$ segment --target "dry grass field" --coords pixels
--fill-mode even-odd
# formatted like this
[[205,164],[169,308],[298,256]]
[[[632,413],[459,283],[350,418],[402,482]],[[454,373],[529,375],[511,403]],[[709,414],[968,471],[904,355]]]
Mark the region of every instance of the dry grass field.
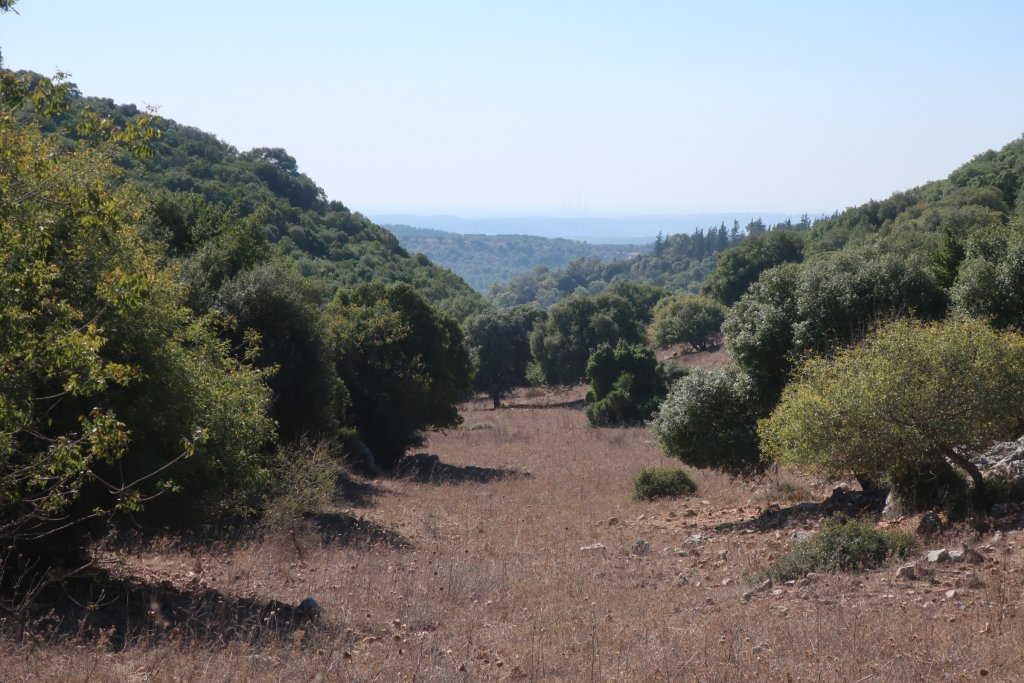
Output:
[[[641,466],[669,466],[643,429],[590,429],[580,409],[580,389],[556,393],[521,392],[495,412],[483,399],[464,405],[465,428],[432,436],[417,467],[399,479],[345,480],[334,508],[315,519],[317,532],[293,541],[254,534],[225,534],[213,539],[173,539],[97,552],[108,578],[88,596],[71,588],[41,605],[29,625],[5,617],[1,676],[8,681],[950,681],[1024,679],[1024,615],[1018,615],[1024,595],[1024,533],[1009,524],[999,542],[963,529],[927,543],[926,549],[969,541],[986,556],[982,565],[943,564],[913,580],[895,578],[895,564],[872,572],[818,576],[749,593],[752,575],[785,550],[796,532],[813,529],[820,519],[811,513],[773,530],[752,524],[774,501],[785,508],[801,499],[821,501],[832,488],[786,473],[751,483],[697,471],[700,491],[692,498],[646,502],[630,500],[631,479]],[[310,596],[321,602],[326,615],[316,624],[290,618],[287,606]]]

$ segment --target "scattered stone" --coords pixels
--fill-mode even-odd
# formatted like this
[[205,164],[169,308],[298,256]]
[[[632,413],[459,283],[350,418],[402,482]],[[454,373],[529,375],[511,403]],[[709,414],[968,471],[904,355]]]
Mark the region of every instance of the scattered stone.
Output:
[[703,543],[712,540],[707,536],[699,533],[689,536],[684,543],[693,544]]
[[917,577],[917,562],[912,562],[899,566],[896,573],[896,579],[906,579],[911,580]]
[[580,547],[580,552],[585,552],[602,551],[606,550],[606,546],[600,542]]
[[946,591],[945,595],[947,599],[951,599],[956,598],[958,594],[956,590],[955,589],[951,589]]
[[806,539],[814,535],[814,531],[804,530],[796,530],[790,534],[790,539],[794,541],[801,541]]
[[1004,538],[1004,534],[1001,530],[997,530],[993,535],[990,542],[993,544],[997,544],[1001,542]]
[[754,595],[768,590],[772,585],[771,579],[766,579],[755,587],[747,591],[742,595],[741,600],[746,601],[748,600]]
[[950,560],[954,562],[967,562],[973,564],[978,564],[983,563],[985,558],[976,550],[970,547],[965,544],[962,549],[948,552],[948,555]]
[[632,553],[639,556],[646,555],[651,551],[652,547],[650,543],[644,539],[638,537],[634,542],[632,546]]
[[721,581],[721,585],[724,586],[729,586],[734,582],[732,578],[726,578]]
[[926,558],[929,563],[942,563],[950,560],[950,555],[946,548],[927,552]]
[[691,508],[687,508],[683,513],[684,517],[694,517],[698,515],[697,511]]
[[917,528],[917,534],[925,536],[930,536],[939,533],[945,528],[941,518],[934,511],[928,511],[922,516]]
[[619,519],[618,518],[613,516],[614,517],[610,517],[607,521],[608,526],[614,526],[618,524],[619,523]]

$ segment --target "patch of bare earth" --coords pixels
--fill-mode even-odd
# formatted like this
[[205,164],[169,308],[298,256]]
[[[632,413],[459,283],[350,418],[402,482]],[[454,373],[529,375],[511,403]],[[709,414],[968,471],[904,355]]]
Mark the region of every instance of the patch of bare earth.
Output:
[[[821,576],[753,591],[747,578],[787,549],[795,532],[814,529],[816,515],[795,515],[781,528],[744,523],[764,518],[773,491],[798,492],[820,502],[831,489],[784,473],[755,485],[704,472],[694,473],[702,488],[694,498],[647,503],[629,499],[631,480],[641,466],[668,465],[644,429],[590,429],[580,409],[582,390],[520,393],[495,412],[483,399],[464,406],[465,428],[432,436],[424,451],[436,457],[414,457],[405,479],[349,480],[342,489],[348,498],[317,520],[320,532],[294,543],[255,536],[211,543],[162,541],[109,564],[135,591],[96,595],[93,614],[131,613],[133,622],[112,620],[106,630],[73,629],[9,628],[1,650],[6,681],[475,681],[480,680],[879,681],[1019,680],[1024,667],[1021,601],[1024,590],[1024,532],[1009,529],[998,543],[966,534],[935,540],[928,548],[970,541],[985,555],[982,564],[938,564],[915,579],[895,579],[896,564],[871,572]],[[318,624],[292,619],[285,606],[315,596],[327,613]]]

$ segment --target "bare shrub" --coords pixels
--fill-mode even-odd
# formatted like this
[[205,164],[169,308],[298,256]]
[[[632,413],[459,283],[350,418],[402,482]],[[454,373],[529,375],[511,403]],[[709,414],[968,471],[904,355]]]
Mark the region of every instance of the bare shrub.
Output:
[[338,476],[339,461],[325,442],[302,439],[293,445],[279,447],[274,460],[276,483],[265,508],[264,520],[272,535],[289,541],[301,556],[305,554],[305,547],[315,530],[315,525],[308,517],[325,509],[330,502]]

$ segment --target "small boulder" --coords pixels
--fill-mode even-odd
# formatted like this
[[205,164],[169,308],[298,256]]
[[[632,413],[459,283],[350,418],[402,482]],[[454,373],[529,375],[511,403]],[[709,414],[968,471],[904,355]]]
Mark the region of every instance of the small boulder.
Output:
[[944,548],[936,550],[929,551],[926,556],[927,561],[930,563],[942,563],[950,560],[950,553]]
[[596,543],[580,547],[580,552],[589,552],[602,551],[606,550],[606,546],[601,543]]
[[984,562],[984,556],[972,548],[964,544],[963,549],[951,551],[948,553],[950,561],[957,562],[965,562],[973,564],[979,564]]
[[762,582],[744,593],[741,598],[744,601],[749,600],[752,596],[758,593],[764,592],[771,588],[773,584],[771,579],[766,579]]
[[899,566],[896,573],[896,578],[899,579],[914,580],[917,576],[917,562],[911,562],[906,564]]

